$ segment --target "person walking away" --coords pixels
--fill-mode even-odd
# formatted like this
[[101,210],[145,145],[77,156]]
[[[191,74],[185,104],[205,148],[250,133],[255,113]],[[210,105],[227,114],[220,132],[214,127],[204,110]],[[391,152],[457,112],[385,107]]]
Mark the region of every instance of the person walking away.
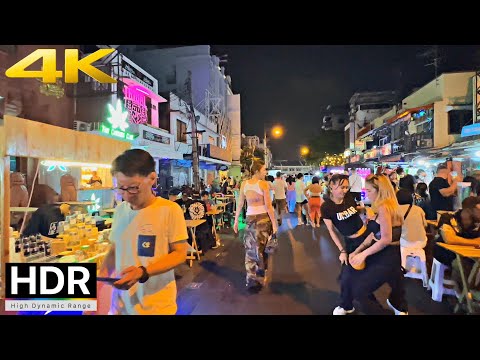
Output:
[[261,161],[255,161],[252,165],[251,170],[252,176],[250,180],[243,181],[241,187],[236,212],[234,224],[234,232],[238,234],[239,216],[246,199],[247,205],[246,218],[247,224],[244,234],[246,281],[246,285],[249,291],[258,292],[264,285],[259,281],[259,277],[264,277],[268,266],[268,254],[264,251],[269,237],[277,232],[277,226],[270,196],[270,190],[269,183],[264,180],[267,173],[265,164]]
[[[308,202],[304,193],[305,188],[305,184],[303,180],[303,176],[304,177],[302,173],[298,173],[296,177],[297,177],[295,184],[296,198],[296,208],[298,220],[298,225],[303,225],[304,223],[302,217],[302,210],[304,210],[307,216],[308,216]],[[307,218],[305,224],[308,225],[308,217]]]
[[309,211],[312,227],[320,227],[321,215],[321,206],[323,202],[322,195],[322,187],[319,183],[319,178],[315,176],[312,179],[312,183],[305,188],[304,193],[308,200]]
[[275,203],[276,204],[277,218],[278,226],[282,226],[282,215],[284,211],[285,213],[286,207],[286,198],[287,184],[283,178],[281,172],[277,172],[276,177],[273,183]]
[[287,185],[287,200],[289,213],[295,213],[296,201],[295,181],[292,176],[288,176],[287,181],[286,179]]

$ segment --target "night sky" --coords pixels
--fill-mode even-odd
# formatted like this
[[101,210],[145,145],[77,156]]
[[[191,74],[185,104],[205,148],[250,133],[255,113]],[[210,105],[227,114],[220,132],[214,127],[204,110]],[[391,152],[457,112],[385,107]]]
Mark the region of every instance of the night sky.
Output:
[[[432,62],[431,58],[419,56],[432,47],[417,45],[224,45],[211,45],[212,54],[219,55],[228,54],[228,63],[224,64],[227,74],[231,75],[233,92],[241,95],[242,115],[242,132],[248,135],[263,136],[263,124],[271,122],[284,124],[286,133],[282,141],[275,140],[271,143],[274,159],[298,159],[298,146],[306,142],[309,137],[320,128],[325,108],[329,104],[336,105],[347,104],[350,98],[355,92],[366,91],[400,90],[405,98],[413,88],[422,86],[435,78],[435,67],[425,65]],[[479,46],[459,45],[439,45],[438,50],[442,58],[439,68],[439,76],[442,72],[474,69],[474,63],[480,59],[478,50]]]

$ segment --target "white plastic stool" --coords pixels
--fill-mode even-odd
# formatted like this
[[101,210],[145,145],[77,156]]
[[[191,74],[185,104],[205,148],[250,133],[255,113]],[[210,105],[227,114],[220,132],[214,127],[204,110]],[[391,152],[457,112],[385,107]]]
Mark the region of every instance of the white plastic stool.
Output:
[[[437,302],[441,302],[443,295],[452,295],[456,296],[455,288],[458,284],[452,280],[444,279],[444,271],[449,267],[441,263],[441,262],[434,258],[433,261],[431,275],[429,282],[429,286],[432,290],[432,300]],[[447,288],[443,285],[449,285],[453,288]]]
[[[421,279],[424,287],[428,288],[429,283],[429,279],[427,270],[426,265],[426,257],[425,252],[423,248],[413,248],[405,247],[401,246],[401,256],[402,266],[406,271],[404,276],[410,278]],[[411,257],[414,262],[413,266],[407,268],[407,257]]]

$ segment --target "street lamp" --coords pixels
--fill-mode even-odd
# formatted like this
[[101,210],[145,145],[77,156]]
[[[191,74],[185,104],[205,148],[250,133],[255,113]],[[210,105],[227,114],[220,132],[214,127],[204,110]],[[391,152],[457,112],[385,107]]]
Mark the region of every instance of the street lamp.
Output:
[[[275,125],[268,129],[271,131],[271,135],[272,137],[277,139],[282,137],[284,133],[284,129],[283,126],[279,125]],[[269,165],[268,160],[267,154],[268,156],[267,139],[267,129],[265,126],[265,122],[264,125],[264,153],[265,165],[268,170]]]
[[310,150],[307,146],[302,146],[300,150],[301,155],[303,156],[307,156],[309,154]]

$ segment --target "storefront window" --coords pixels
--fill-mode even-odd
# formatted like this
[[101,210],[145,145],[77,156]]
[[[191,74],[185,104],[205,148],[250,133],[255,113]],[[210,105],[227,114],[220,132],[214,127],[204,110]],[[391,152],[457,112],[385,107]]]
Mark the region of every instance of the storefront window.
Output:
[[472,121],[472,111],[470,110],[452,110],[448,112],[449,122],[449,134],[460,134],[463,126],[466,125]]

